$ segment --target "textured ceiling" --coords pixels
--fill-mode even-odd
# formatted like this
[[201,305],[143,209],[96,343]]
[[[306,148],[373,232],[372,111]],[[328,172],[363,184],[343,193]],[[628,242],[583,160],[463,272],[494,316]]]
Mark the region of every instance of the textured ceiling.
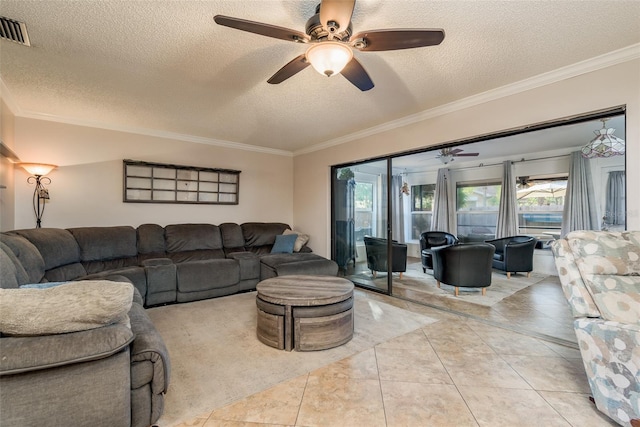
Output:
[[0,41],[0,75],[20,115],[46,115],[81,123],[128,129],[144,129],[295,152],[340,137],[620,49],[640,42],[640,1],[467,1],[357,0],[352,22],[355,31],[391,28],[444,28],[446,37],[440,46],[389,52],[354,52],[377,86],[368,92],[360,92],[341,76],[326,78],[309,68],[278,85],[266,84],[267,79],[287,62],[305,51],[305,46],[235,30],[214,24],[213,15],[222,14],[304,31],[305,22],[314,12],[317,1],[159,1],[22,1],[0,0],[0,15],[27,23],[32,48],[5,41]]

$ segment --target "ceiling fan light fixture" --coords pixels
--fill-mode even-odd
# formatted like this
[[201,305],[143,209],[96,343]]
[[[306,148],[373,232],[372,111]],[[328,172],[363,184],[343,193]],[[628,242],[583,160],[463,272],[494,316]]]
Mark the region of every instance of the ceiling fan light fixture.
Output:
[[349,46],[339,42],[329,41],[324,41],[313,45],[306,51],[306,57],[316,71],[323,75],[330,77],[340,73],[353,57],[353,53]]
[[446,165],[447,164],[455,160],[454,156],[449,154],[444,154],[439,157],[439,158],[442,163]]
[[597,136],[581,149],[583,157],[587,158],[604,157],[609,157],[617,155],[624,155],[626,150],[625,144],[624,140],[613,135],[616,129],[610,128],[606,128],[606,121],[609,119],[602,119],[603,125],[601,129],[594,131]]

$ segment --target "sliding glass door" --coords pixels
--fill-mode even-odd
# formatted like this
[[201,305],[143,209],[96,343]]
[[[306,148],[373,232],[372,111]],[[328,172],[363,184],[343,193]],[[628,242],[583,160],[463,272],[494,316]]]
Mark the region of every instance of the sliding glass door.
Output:
[[332,213],[333,237],[332,241],[333,259],[338,263],[341,273],[358,285],[389,294],[387,238],[389,232],[388,207],[387,160],[381,160],[356,164],[345,167],[332,167]]
[[[459,143],[455,149],[440,147],[393,155],[375,160],[334,166],[332,170],[333,256],[340,266],[341,273],[357,285],[434,307],[440,307],[561,340],[575,341],[571,318],[560,284],[550,246],[551,242],[562,235],[562,229],[569,218],[580,216],[569,212],[565,207],[574,162],[585,145],[602,126],[601,119],[605,118],[618,137],[624,139],[626,126],[624,112],[616,108],[578,118],[559,119],[557,122],[529,127],[523,130]],[[497,269],[492,272],[492,283],[483,296],[479,287],[467,287],[457,297],[450,286],[439,287],[435,279],[429,251],[423,256],[420,237],[425,231],[451,232],[462,244],[474,244],[495,238],[501,209],[500,197],[505,179],[505,164],[511,167],[511,179],[516,194],[518,227],[514,234],[532,236],[538,240],[532,259],[533,267],[531,274],[512,274],[508,279],[505,272]],[[624,155],[608,155],[584,160],[592,178],[592,189],[583,193],[592,197],[599,221],[590,228],[617,231],[626,230],[626,161]]]

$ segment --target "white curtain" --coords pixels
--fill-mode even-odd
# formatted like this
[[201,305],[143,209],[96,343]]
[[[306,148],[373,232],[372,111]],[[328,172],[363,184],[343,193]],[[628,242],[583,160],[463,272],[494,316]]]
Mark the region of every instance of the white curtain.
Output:
[[626,196],[625,185],[625,171],[614,171],[609,172],[607,185],[605,217],[603,221],[608,225],[625,225]]
[[404,222],[404,202],[403,198],[405,197],[401,190],[403,183],[403,177],[400,175],[392,175],[392,187],[391,191],[392,197],[392,215],[391,219],[392,223],[392,233],[393,239],[401,243],[405,243]]
[[447,168],[441,168],[438,171],[434,197],[433,212],[431,226],[431,231],[444,231],[456,235],[457,233],[457,227],[455,203],[455,190],[452,186],[450,176],[450,170]]
[[503,171],[502,186],[499,206],[498,219],[496,231],[496,238],[514,236],[518,234],[518,213],[517,196],[516,181],[513,175],[513,166],[511,161],[505,161],[503,164]]
[[600,230],[600,222],[598,216],[596,203],[594,199],[594,190],[590,166],[587,159],[583,158],[580,151],[571,153],[571,159],[564,205],[563,217],[561,235],[564,236],[570,232],[576,230]]

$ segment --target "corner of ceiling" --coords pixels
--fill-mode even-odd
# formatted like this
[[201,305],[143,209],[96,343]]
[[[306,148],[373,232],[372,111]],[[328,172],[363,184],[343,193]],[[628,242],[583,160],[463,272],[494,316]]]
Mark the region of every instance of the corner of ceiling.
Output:
[[632,45],[542,74],[514,83],[445,104],[392,121],[330,140],[302,149],[293,152],[294,157],[300,155],[307,154],[394,129],[460,110],[533,89],[608,67],[640,58],[640,42]]

